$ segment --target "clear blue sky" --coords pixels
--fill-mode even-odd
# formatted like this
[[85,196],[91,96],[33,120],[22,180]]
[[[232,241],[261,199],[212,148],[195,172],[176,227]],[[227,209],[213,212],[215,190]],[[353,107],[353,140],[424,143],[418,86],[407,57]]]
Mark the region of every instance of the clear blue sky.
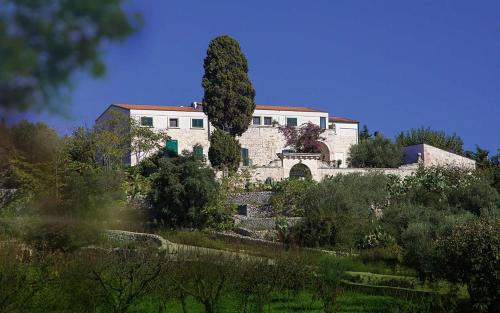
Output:
[[134,0],[127,6],[141,12],[144,18],[143,28],[124,42],[107,46],[104,55],[109,68],[105,78],[96,80],[82,74],[77,77],[68,118],[41,116],[32,117],[45,121],[64,133],[81,124],[91,126],[95,118],[111,103],[185,105],[202,98],[201,80],[203,73],[202,65],[208,43],[216,35],[228,34],[239,41],[249,62],[250,76],[256,90],[256,103],[274,105],[303,105],[325,110],[333,114],[355,119],[391,138],[400,131],[413,127],[426,126],[458,134],[464,139],[466,149],[472,149],[476,143],[493,151],[500,147],[500,1],[442,1],[438,0],[416,1],[275,1],[255,1],[213,0],[188,1]]

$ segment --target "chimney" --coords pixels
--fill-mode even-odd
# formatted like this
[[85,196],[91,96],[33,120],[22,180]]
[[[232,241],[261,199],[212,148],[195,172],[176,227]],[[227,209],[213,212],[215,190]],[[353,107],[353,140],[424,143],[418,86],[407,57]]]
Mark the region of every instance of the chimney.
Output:
[[199,109],[197,108],[201,107],[202,103],[198,102],[194,101],[196,102],[192,102],[191,106],[195,109]]

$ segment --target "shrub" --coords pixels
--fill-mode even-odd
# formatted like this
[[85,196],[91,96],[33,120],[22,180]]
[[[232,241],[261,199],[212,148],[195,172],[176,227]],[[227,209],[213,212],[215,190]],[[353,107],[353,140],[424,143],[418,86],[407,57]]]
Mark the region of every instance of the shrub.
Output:
[[304,212],[303,204],[304,198],[308,191],[315,183],[314,181],[310,180],[287,179],[276,183],[273,187],[274,193],[270,201],[273,206],[277,211],[290,216],[303,216]]
[[477,219],[466,223],[455,226],[449,234],[442,237],[437,241],[439,267],[437,272],[443,277],[453,282],[466,284],[467,286],[474,309],[478,312],[494,312],[500,305],[500,269],[499,265],[500,255],[500,219],[489,220],[485,219]]
[[357,249],[369,249],[381,247],[388,247],[396,243],[394,238],[389,234],[383,230],[381,226],[377,226],[375,230],[364,236],[356,243]]
[[329,257],[325,257],[320,260],[313,286],[315,296],[321,300],[323,307],[323,311],[326,313],[332,313],[337,311],[336,302],[341,290],[340,286],[345,270],[341,263],[333,258]]
[[158,161],[159,166],[159,170],[152,181],[151,190],[147,197],[150,207],[150,216],[152,221],[160,225],[187,227],[201,227],[205,222],[207,217],[204,213],[204,209],[212,202],[216,193],[217,186],[213,170],[211,169],[191,155],[185,155],[170,159],[162,158]]
[[304,219],[292,230],[297,241],[303,245],[312,246],[326,246],[345,245],[352,247],[355,241],[371,227],[371,217],[374,217],[373,208],[380,208],[386,205],[388,195],[386,187],[387,177],[381,174],[375,173],[365,175],[356,174],[342,175],[327,179],[313,186],[307,191],[302,204],[305,211]]
[[238,141],[228,133],[224,131],[217,129],[212,133],[210,140],[210,147],[208,153],[208,155],[211,165],[215,168],[222,170],[236,171],[238,169],[241,159],[241,147]]
[[321,128],[317,125],[309,122],[303,124],[298,127],[288,125],[284,126],[280,126],[278,129],[280,133],[282,133],[285,138],[286,146],[293,147],[297,152],[304,153],[317,153],[321,152],[320,145],[320,141],[325,139],[320,135],[326,130]]
[[392,142],[390,139],[382,137],[379,133],[374,139],[368,139],[361,141],[357,144],[351,146],[349,153],[349,157],[348,161],[352,167],[359,167],[363,168],[367,167],[372,168],[397,168],[402,164],[403,153],[400,145]]
[[25,235],[26,242],[39,252],[60,251],[70,252],[75,250],[80,247],[86,246],[95,243],[100,240],[101,233],[98,225],[79,221],[42,219],[42,220],[29,227]]

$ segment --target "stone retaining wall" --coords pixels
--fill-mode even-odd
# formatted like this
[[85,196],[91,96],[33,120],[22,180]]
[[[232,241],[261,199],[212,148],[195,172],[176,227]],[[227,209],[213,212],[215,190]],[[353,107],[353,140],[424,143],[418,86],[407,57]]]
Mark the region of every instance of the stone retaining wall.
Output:
[[127,231],[117,230],[106,230],[106,236],[109,240],[125,244],[130,243],[138,243],[160,247],[167,244],[169,242],[160,236],[155,234],[143,233],[139,233]]
[[[270,218],[242,218],[237,221],[235,226],[253,230],[267,230],[274,229],[276,225],[276,220],[275,216]],[[285,219],[288,225],[292,226],[298,223],[302,218],[300,217],[287,217]]]

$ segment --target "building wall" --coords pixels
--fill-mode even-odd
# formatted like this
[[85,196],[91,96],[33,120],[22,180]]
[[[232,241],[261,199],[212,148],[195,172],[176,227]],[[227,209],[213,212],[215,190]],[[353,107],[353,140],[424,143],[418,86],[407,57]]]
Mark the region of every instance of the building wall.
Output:
[[357,123],[339,123],[335,122],[332,130],[333,136],[332,134],[331,144],[333,148],[332,155],[332,160],[338,161],[339,159],[341,162],[340,168],[345,168],[348,166],[349,150],[351,146],[358,143],[358,134],[359,132]]
[[[251,165],[264,166],[275,163],[277,159],[277,153],[281,153],[283,149],[290,148],[285,146],[285,139],[278,129],[278,125],[285,125],[288,117],[297,118],[298,125],[310,122],[320,126],[320,120],[323,116],[328,126],[328,113],[322,112],[285,111],[267,110],[255,110],[253,116],[261,116],[261,125],[251,125],[247,131],[239,138],[242,148],[248,148]],[[153,130],[166,130],[169,137],[178,142],[178,150],[180,154],[183,150],[192,151],[195,145],[202,145],[203,153],[208,157],[209,141],[209,134],[215,129],[209,123],[205,114],[201,111],[168,111],[131,109],[128,114],[139,122],[141,117],[153,117]],[[337,123],[336,130],[326,129],[322,136],[326,138],[324,142],[328,149],[330,160],[342,158],[342,166],[346,166],[347,153],[350,145],[357,143],[357,124]],[[191,122],[193,118],[204,120],[202,129],[192,127]],[[177,128],[168,127],[170,118],[178,118],[179,124]],[[269,126],[264,124],[264,117],[271,117],[277,124]],[[135,165],[137,161],[134,155],[128,157],[131,165]],[[109,116],[110,108],[97,121],[104,120]],[[111,107],[112,110],[128,111],[122,109]],[[348,129],[350,133],[344,130]]]
[[[131,110],[131,117],[135,119],[140,123],[140,117],[153,117],[153,130],[166,130],[169,137],[178,142],[178,152],[181,153],[186,150],[187,151],[192,152],[195,145],[202,145],[204,156],[208,156],[209,140],[209,133],[212,128],[210,126],[206,117],[203,112],[166,111],[142,110]],[[203,128],[192,128],[192,119],[203,119]],[[178,119],[178,127],[174,128],[169,127],[169,119],[173,118]],[[132,160],[131,164],[135,166],[136,162],[134,156],[130,156]]]
[[404,148],[404,163],[407,164],[418,162],[418,155],[420,154],[423,165],[427,167],[432,166],[454,166],[471,169],[475,169],[475,161],[471,159],[426,144],[421,144],[409,146]]
[[456,166],[464,168],[475,169],[475,161],[471,159],[437,148],[423,143],[423,155],[422,155],[424,166]]
[[[320,181],[328,177],[334,177],[338,175],[345,175],[354,173],[365,174],[375,172],[380,172],[380,173],[397,175],[401,177],[405,177],[412,174],[417,170],[418,166],[402,166],[398,168],[381,168],[377,169],[361,168],[341,168],[321,167],[321,161],[317,160],[317,164],[313,164],[315,160],[310,160],[301,163],[305,164],[310,167],[312,178],[317,181]],[[252,181],[257,181],[264,182],[269,178],[275,181],[279,181],[288,178],[292,163],[291,163],[283,167],[257,167],[253,169]]]

